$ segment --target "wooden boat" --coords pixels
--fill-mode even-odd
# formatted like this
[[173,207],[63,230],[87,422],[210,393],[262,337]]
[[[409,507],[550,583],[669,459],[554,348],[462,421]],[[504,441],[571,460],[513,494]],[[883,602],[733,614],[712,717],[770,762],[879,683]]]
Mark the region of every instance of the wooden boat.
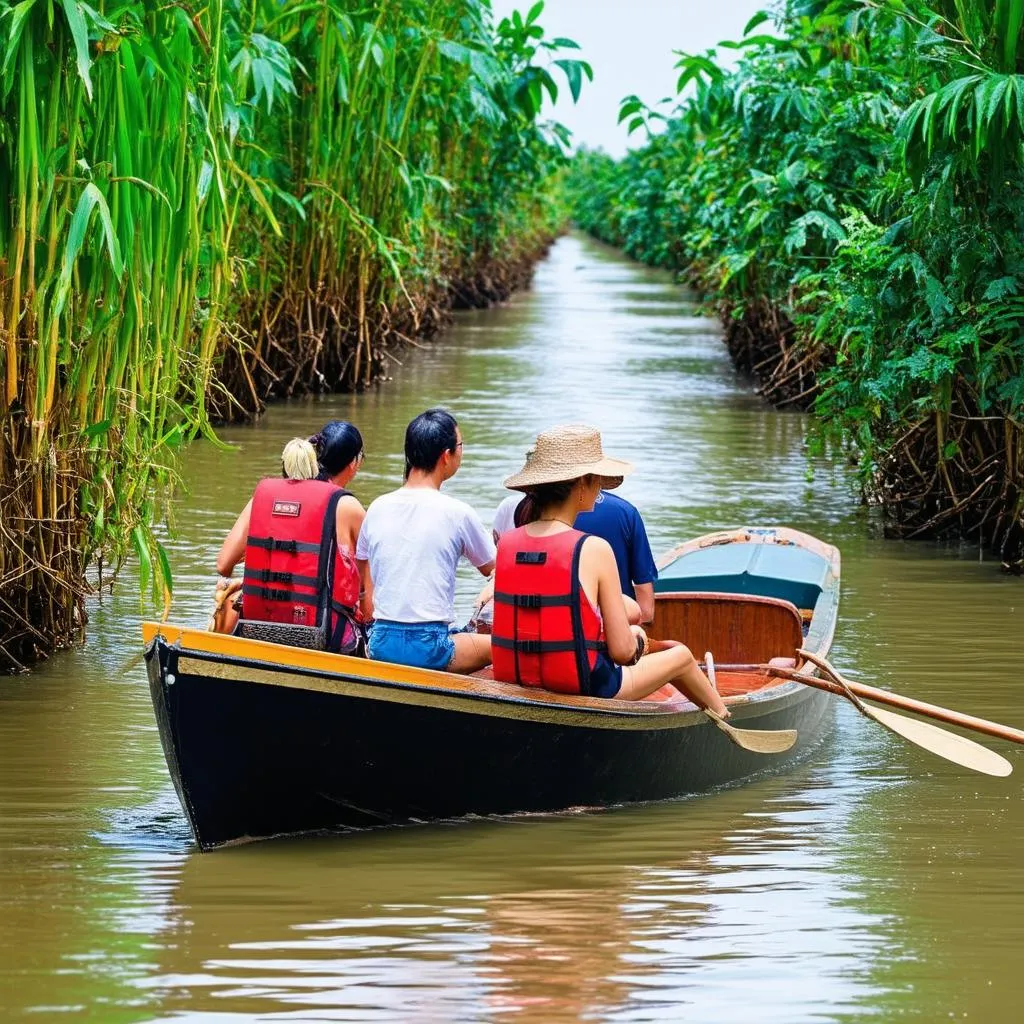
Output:
[[205,850],[235,842],[284,834],[483,815],[554,811],[668,799],[705,791],[790,762],[818,741],[828,726],[829,694],[768,676],[766,666],[772,658],[795,659],[799,646],[826,656],[836,626],[840,558],[836,549],[795,530],[750,528],[707,535],[682,545],[660,559],[653,637],[682,639],[699,655],[712,651],[733,725],[757,729],[797,728],[799,742],[786,754],[767,756],[735,747],[702,713],[670,687],[641,702],[566,696],[473,677],[424,670],[162,624],[143,624],[151,693],[168,769],[197,842]]

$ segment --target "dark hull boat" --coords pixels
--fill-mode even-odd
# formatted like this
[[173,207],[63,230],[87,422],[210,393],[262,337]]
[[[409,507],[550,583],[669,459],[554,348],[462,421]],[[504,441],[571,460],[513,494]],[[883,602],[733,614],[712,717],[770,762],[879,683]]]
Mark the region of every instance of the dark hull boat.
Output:
[[767,663],[774,658],[796,659],[799,646],[825,656],[836,624],[840,562],[837,550],[795,530],[747,530],[710,535],[682,545],[661,560],[653,637],[683,639],[699,657],[711,650],[719,667],[718,684],[739,728],[799,730],[799,741],[788,753],[768,757],[736,747],[703,714],[669,687],[640,703],[565,696],[472,677],[423,670],[153,623],[143,625],[151,693],[168,768],[197,842],[203,850],[235,842],[284,834],[479,815],[550,811],[665,799],[698,793],[789,762],[819,740],[828,724],[828,694],[768,676]]

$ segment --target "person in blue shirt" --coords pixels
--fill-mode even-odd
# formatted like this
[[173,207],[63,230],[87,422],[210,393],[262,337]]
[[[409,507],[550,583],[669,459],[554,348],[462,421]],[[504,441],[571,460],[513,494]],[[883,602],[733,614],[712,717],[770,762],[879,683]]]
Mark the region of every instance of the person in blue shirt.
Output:
[[[650,623],[654,616],[654,583],[658,574],[644,524],[639,512],[630,502],[608,491],[599,492],[593,511],[578,514],[574,524],[576,529],[601,537],[611,545],[615,554],[623,594],[634,599],[640,607],[640,623]],[[522,495],[516,494],[504,499],[494,516],[493,531],[495,543],[501,535],[516,526],[516,512]]]
[[640,607],[642,624],[650,623],[654,617],[654,583],[658,574],[644,524],[639,512],[630,502],[608,491],[600,491],[592,511],[578,514],[575,520],[575,528],[586,533],[601,537],[610,544],[614,552],[623,594],[634,597]]

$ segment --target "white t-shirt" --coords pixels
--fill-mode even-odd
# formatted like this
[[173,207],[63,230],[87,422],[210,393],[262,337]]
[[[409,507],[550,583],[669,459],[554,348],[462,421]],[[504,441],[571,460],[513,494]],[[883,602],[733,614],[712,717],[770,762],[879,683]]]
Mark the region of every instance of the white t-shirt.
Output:
[[504,499],[497,508],[493,517],[492,528],[499,538],[508,532],[515,528],[514,518],[515,510],[526,495],[519,492],[515,492]]
[[491,536],[474,510],[467,504],[430,487],[403,488],[376,498],[369,506],[357,541],[356,558],[368,561],[374,593],[374,614],[376,618],[406,623],[439,621],[450,622],[454,619],[456,566],[463,555],[477,568],[494,560],[496,552]]

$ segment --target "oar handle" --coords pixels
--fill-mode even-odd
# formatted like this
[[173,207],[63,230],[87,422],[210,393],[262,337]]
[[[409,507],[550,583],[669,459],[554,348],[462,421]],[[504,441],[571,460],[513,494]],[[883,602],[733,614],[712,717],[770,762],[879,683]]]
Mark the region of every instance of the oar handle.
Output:
[[[844,679],[847,688],[859,698],[875,702],[926,716],[933,719],[1024,745],[1024,731],[987,720],[890,692],[886,690]],[[769,674],[792,680],[845,697],[844,690],[840,684],[788,668],[768,666]]]

